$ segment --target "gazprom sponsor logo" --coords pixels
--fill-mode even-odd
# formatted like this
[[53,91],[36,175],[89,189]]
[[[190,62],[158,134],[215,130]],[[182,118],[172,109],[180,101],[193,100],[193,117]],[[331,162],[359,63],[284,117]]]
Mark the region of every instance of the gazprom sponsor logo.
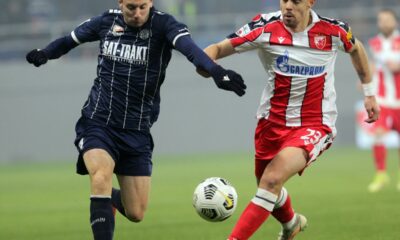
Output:
[[309,66],[293,65],[289,64],[289,55],[288,51],[285,51],[284,55],[279,56],[276,61],[276,67],[283,73],[294,74],[298,75],[315,76],[323,74],[325,70],[325,66]]
[[110,41],[105,41],[103,45],[103,49],[102,52],[103,56],[115,61],[125,62],[133,64],[143,65],[147,63],[148,47],[146,46],[137,46],[133,44],[123,44],[118,42]]

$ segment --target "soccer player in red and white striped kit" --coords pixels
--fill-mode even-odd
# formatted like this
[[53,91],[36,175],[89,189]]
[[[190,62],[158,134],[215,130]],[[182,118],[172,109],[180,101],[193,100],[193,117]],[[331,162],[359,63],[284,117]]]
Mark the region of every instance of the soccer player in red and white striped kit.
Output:
[[349,53],[364,90],[364,105],[369,117],[365,121],[369,123],[377,121],[379,114],[379,109],[373,91],[367,55],[362,43],[353,37],[350,27],[342,21],[319,16],[312,10],[315,0],[280,0],[280,11],[258,15],[250,22],[221,42],[208,46],[204,51],[215,60],[238,53],[256,49],[268,76],[257,113],[258,123],[255,134],[255,172],[258,188],[254,197],[245,209],[228,238],[230,240],[248,240],[267,218],[271,215],[282,223],[282,230],[279,235],[278,240],[291,240],[306,227],[307,220],[304,216],[294,212],[288,192],[283,186],[294,175],[299,174],[330,146],[336,134],[335,123],[337,117],[336,96],[334,85],[334,65],[338,50]]
[[[386,160],[387,152],[383,140],[385,135],[391,130],[393,130],[400,134],[400,34],[397,28],[397,17],[395,12],[389,9],[382,9],[377,16],[377,23],[380,33],[369,40],[368,44],[372,56],[373,78],[377,91],[377,100],[381,110],[381,118],[376,122],[372,128],[374,135],[373,157],[375,162],[376,174],[373,180],[368,187],[369,192],[378,192],[390,181],[386,171]],[[397,187],[400,192],[400,174]]]

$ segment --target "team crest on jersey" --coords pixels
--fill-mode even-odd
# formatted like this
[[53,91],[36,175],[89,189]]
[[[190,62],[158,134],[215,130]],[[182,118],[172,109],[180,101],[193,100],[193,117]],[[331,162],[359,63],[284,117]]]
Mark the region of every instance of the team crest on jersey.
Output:
[[142,40],[145,40],[149,38],[150,36],[150,31],[148,29],[144,29],[140,31],[139,36]]
[[115,36],[120,36],[124,34],[124,29],[123,27],[118,25],[114,25],[112,30],[112,34]]
[[314,39],[315,46],[319,49],[324,49],[324,48],[326,45],[327,39],[326,41],[326,36],[324,35],[318,35],[320,36],[315,36]]

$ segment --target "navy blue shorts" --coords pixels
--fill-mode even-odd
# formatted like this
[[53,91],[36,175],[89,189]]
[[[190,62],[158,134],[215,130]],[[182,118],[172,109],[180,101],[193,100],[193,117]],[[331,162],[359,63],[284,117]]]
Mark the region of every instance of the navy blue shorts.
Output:
[[152,170],[152,153],[154,144],[150,132],[116,128],[108,126],[103,126],[94,122],[94,121],[84,117],[81,117],[76,124],[75,128],[76,132],[75,146],[77,147],[79,154],[77,165],[77,173],[82,175],[89,174],[83,160],[83,154],[87,151],[93,149],[102,149],[108,152],[115,161],[114,173],[119,175],[132,176],[151,176]]

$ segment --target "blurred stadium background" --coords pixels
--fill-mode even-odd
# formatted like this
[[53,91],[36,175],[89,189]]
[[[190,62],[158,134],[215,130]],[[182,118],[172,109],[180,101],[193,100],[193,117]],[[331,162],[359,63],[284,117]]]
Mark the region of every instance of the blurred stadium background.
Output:
[[[73,145],[74,125],[80,114],[80,109],[86,98],[95,75],[98,43],[85,44],[73,50],[66,56],[37,69],[25,62],[25,53],[34,48],[43,48],[50,41],[71,31],[81,22],[108,9],[117,7],[117,0],[80,1],[76,0],[0,0],[0,114],[0,235],[0,239],[90,239],[90,231],[87,222],[88,179],[73,175],[76,152]],[[200,179],[215,175],[226,177],[239,189],[239,213],[254,193],[252,174],[253,132],[256,124],[255,113],[265,81],[265,73],[255,53],[245,53],[221,61],[222,65],[236,70],[242,74],[248,86],[247,94],[241,98],[215,88],[213,81],[196,76],[194,67],[179,53],[175,53],[168,68],[166,80],[161,91],[162,103],[160,119],[151,130],[155,141],[154,161],[155,165],[154,185],[147,222],[134,226],[121,218],[117,218],[118,239],[175,239],[223,239],[237,218],[238,212],[224,224],[211,225],[198,218],[190,205],[192,191]],[[370,152],[357,150],[355,146],[355,104],[363,97],[357,90],[358,79],[347,55],[340,53],[336,65],[336,84],[339,118],[337,122],[338,134],[333,149],[322,157],[333,161],[319,161],[315,171],[307,171],[307,176],[288,184],[298,208],[307,213],[314,225],[302,239],[321,240],[351,239],[400,240],[398,221],[400,217],[399,196],[393,186],[379,195],[370,195],[365,190],[373,172]],[[196,42],[202,47],[220,40],[246,23],[257,13],[278,10],[279,0],[153,0],[157,8],[171,13],[188,25]],[[396,0],[317,0],[315,10],[321,15],[345,20],[352,26],[354,34],[363,42],[376,33],[375,15],[380,8],[391,8],[400,15],[400,2]],[[254,239],[274,239],[279,227],[273,223],[256,235]],[[392,150],[389,160],[393,176],[397,154]],[[316,211],[321,204],[333,207]]]
[[[45,47],[50,41],[71,31],[81,22],[92,16],[100,14],[106,9],[117,7],[117,0],[78,1],[44,0],[1,0],[0,6],[3,10],[0,16],[0,110],[1,114],[0,127],[0,161],[75,159],[75,150],[72,142],[74,138],[74,124],[80,113],[80,109],[86,98],[94,78],[97,58],[98,43],[85,44],[73,50],[69,54],[38,69],[24,62],[26,52],[31,49]],[[212,82],[195,75],[194,67],[179,54],[172,59],[162,91],[162,105],[160,119],[152,129],[156,144],[155,153],[175,153],[241,151],[252,151],[253,130],[255,126],[255,113],[264,84],[265,74],[257,55],[253,52],[235,56],[221,62],[224,66],[235,69],[242,74],[249,88],[247,94],[241,98],[217,89]],[[220,40],[249,21],[256,13],[277,10],[279,1],[249,0],[245,3],[240,0],[166,0],[160,1],[154,0],[156,7],[174,14],[189,26],[196,42],[203,47]],[[400,13],[400,4],[398,0],[381,0],[327,1],[318,0],[315,8],[321,15],[342,19],[350,23],[356,36],[364,41],[376,33],[375,14],[382,7],[391,8]],[[354,103],[362,97],[357,90],[358,80],[347,55],[340,53],[336,66],[336,84],[338,95],[339,118],[337,123],[338,135],[335,145],[354,145]]]

